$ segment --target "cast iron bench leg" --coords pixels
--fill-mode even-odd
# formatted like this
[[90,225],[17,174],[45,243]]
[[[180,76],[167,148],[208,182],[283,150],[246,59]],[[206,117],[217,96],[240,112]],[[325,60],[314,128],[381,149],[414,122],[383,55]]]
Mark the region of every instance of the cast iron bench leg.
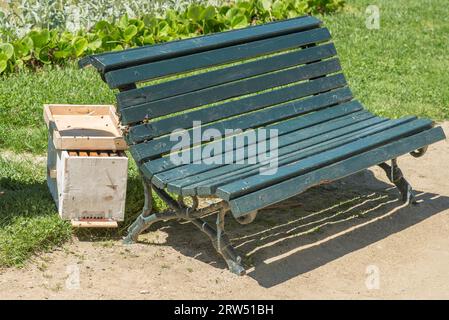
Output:
[[412,187],[403,176],[402,172],[397,164],[397,159],[391,159],[391,166],[384,162],[378,165],[386,172],[387,176],[392,183],[394,183],[397,188],[401,194],[401,199],[404,203],[416,205],[417,204]]
[[241,257],[236,253],[235,249],[231,244],[229,239],[225,233],[224,226],[224,220],[227,209],[222,209],[217,215],[217,223],[216,221],[217,228],[215,229],[202,219],[194,219],[190,220],[193,224],[209,237],[214,247],[219,254],[223,257],[227,264],[230,271],[235,274],[240,275],[245,275],[246,271],[241,264]]
[[[181,200],[177,202],[172,199],[165,191],[155,188],[156,193],[165,201],[172,211],[151,214],[152,210],[152,184],[143,177],[143,182],[145,198],[144,206],[142,212],[128,229],[128,234],[123,241],[124,244],[132,244],[136,242],[139,234],[148,228],[154,223],[160,221],[164,221],[174,219],[181,219],[190,222],[194,225],[209,237],[214,247],[221,256],[225,259],[230,271],[238,275],[245,275],[245,270],[241,264],[241,258],[236,252],[229,239],[224,232],[224,221],[225,215],[229,208],[218,205],[209,207],[211,211],[206,208],[197,210],[198,203],[195,199],[193,208],[185,207],[184,202]],[[218,211],[216,223],[217,228],[215,229],[199,217]]]
[[152,210],[152,186],[150,182],[143,178],[143,183],[145,199],[144,206],[142,210],[142,214],[138,216],[132,225],[128,228],[128,232],[127,236],[123,240],[123,244],[132,244],[136,242],[139,235],[141,233],[151,226],[154,222],[163,221],[179,218],[175,212],[159,212],[151,214]]

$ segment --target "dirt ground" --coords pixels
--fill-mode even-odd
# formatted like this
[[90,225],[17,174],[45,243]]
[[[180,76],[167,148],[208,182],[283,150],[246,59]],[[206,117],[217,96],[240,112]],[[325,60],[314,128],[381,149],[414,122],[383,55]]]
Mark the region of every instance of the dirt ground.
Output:
[[[328,185],[313,188],[275,208],[270,208],[261,212],[254,223],[244,226],[238,225],[232,218],[227,220],[227,230],[238,251],[245,255],[244,262],[247,267],[247,276],[240,277],[230,273],[207,239],[189,224],[170,223],[154,225],[149,232],[140,236],[138,245],[125,246],[118,240],[92,242],[75,238],[72,242],[53,252],[35,257],[25,268],[0,270],[0,298],[5,299],[286,299],[301,299],[422,298],[426,299],[449,298],[449,143],[445,141],[431,146],[425,156],[417,159],[408,155],[400,158],[398,163],[416,191],[420,203],[416,206],[403,206],[397,199],[397,192],[387,180],[383,172],[377,167]],[[449,123],[444,123],[445,132],[449,137]]]

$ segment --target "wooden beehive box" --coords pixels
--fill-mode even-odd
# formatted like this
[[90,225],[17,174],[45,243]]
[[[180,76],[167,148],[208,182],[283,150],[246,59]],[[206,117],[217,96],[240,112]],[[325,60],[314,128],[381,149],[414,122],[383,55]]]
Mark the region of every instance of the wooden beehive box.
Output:
[[76,105],[50,104],[44,106],[44,119],[47,125],[52,139],[56,149],[61,150],[125,150],[127,147],[119,128],[119,122],[113,105]]
[[116,227],[118,221],[123,221],[125,208],[128,162],[125,152],[126,145],[119,128],[114,106],[72,105],[44,105],[44,117],[49,130],[47,161],[47,183],[62,219],[71,220],[73,225],[77,227]]

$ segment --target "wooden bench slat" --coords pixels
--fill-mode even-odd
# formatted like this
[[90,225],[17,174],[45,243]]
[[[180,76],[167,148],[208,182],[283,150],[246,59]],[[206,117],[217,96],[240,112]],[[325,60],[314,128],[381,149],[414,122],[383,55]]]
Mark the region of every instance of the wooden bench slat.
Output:
[[[340,71],[341,67],[337,59],[332,59],[272,73],[267,74],[254,78],[250,78],[243,80],[201,90],[156,101],[127,108],[120,110],[124,121],[133,122],[141,121],[145,117],[151,119],[199,107],[221,102],[221,101],[263,91],[268,89],[272,89],[308,79],[320,77]],[[204,108],[203,112],[209,113],[211,110]]]
[[[386,121],[376,124],[371,127],[360,130],[338,138],[331,141],[326,141],[316,145],[303,149],[296,150],[288,154],[279,157],[279,167],[288,165],[293,162],[318,154],[325,151],[339,147],[357,140],[380,132],[394,127],[407,122],[411,121],[416,117],[410,117],[394,120]],[[214,194],[217,188],[223,185],[231,183],[238,180],[254,176],[259,174],[261,166],[260,164],[256,164],[250,166],[232,171],[232,170],[222,174],[221,178],[211,177],[209,180],[186,186],[181,186],[177,183],[178,187],[182,187],[182,194],[196,194],[200,195],[209,194]],[[178,190],[178,188],[169,188],[169,190]]]
[[[330,127],[335,129],[331,130],[326,129],[318,135],[311,133],[307,134],[308,128],[280,137],[279,142],[278,154],[279,160],[284,157],[298,151],[316,144],[323,143],[329,139],[334,138],[351,133],[367,125],[372,125],[384,121],[383,119],[375,117],[366,112],[360,114],[361,121],[357,123],[358,119],[351,122],[350,117],[345,117],[344,121],[332,121],[344,126],[340,128],[335,124],[326,124]],[[184,194],[191,193],[195,194],[197,186],[205,184],[212,184],[218,176],[223,175],[223,179],[232,175],[232,172],[238,172],[243,173],[249,170],[250,167],[256,166],[259,164],[237,164],[233,164],[207,165],[191,165],[184,169],[187,173],[181,176],[169,175],[165,172],[158,174],[153,177],[153,181],[158,179],[162,176],[166,185],[168,184],[168,188],[172,190],[178,190]],[[248,148],[240,151],[243,154],[232,152],[232,155],[240,160],[248,161]],[[203,168],[202,172],[191,173],[188,171],[194,171],[201,166]],[[254,156],[250,159],[256,159]],[[183,168],[178,169],[183,170]]]
[[158,78],[197,70],[203,68],[239,61],[264,55],[300,47],[306,45],[318,43],[326,41],[330,39],[329,31],[325,28],[319,28],[310,30],[252,42],[241,44],[235,46],[197,53],[185,56],[133,66],[122,69],[115,70],[105,73],[105,78],[110,88],[119,88],[127,85]]
[[419,132],[428,129],[432,127],[432,121],[425,119],[418,119],[373,135],[334,149],[326,151],[280,168],[275,175],[261,175],[253,176],[222,186],[217,189],[217,196],[225,200],[229,200],[263,188],[271,184],[275,184],[281,181],[292,178],[306,172],[334,162],[340,161],[351,156],[367,151],[372,148],[386,144],[395,139],[399,139]]
[[[283,106],[286,112],[282,114],[286,117],[278,117],[283,121],[276,125],[276,129],[279,130],[279,135],[281,135],[295,130],[302,127],[300,123],[296,122],[297,116],[312,111],[316,111],[329,106],[335,103],[342,103],[351,99],[351,92],[345,88],[334,92],[327,93],[304,100],[296,104],[287,104]],[[230,122],[222,124],[225,127],[239,127],[243,130],[255,125],[268,125],[266,129],[274,128],[270,121],[270,111],[274,113],[274,110],[259,111],[257,115],[248,115],[229,120],[224,122]],[[149,177],[156,173],[168,170],[176,166],[166,157],[162,157],[153,160],[147,163]],[[287,120],[288,116],[296,113],[296,117],[291,119]],[[359,104],[354,107],[358,110],[362,109],[362,106]],[[256,123],[251,123],[249,120],[252,116]],[[334,116],[338,116],[338,111]],[[258,117],[266,115],[268,117]],[[338,94],[342,92],[342,96]],[[352,111],[352,106],[350,108]]]
[[[290,101],[321,92],[330,90],[344,86],[346,82],[341,73],[336,75],[323,78],[293,86],[276,90],[269,92],[225,103],[215,107],[215,112],[223,113],[227,111],[227,116],[237,115],[243,113],[257,110]],[[168,135],[163,137],[154,139],[147,142],[131,146],[130,149],[135,151],[136,155],[141,154],[142,156],[141,160],[159,155],[168,152],[178,142],[171,141]],[[224,122],[220,122],[209,125],[203,126],[205,128],[214,128],[224,134],[226,129],[238,129],[230,127],[223,127]],[[133,143],[128,137],[128,142]],[[228,121],[227,126],[231,125]]]
[[[215,87],[193,93],[183,95],[168,99],[160,100],[147,105],[138,106],[122,111],[123,117],[128,118],[128,110],[132,110],[141,114],[148,114],[151,118],[156,110],[159,113],[168,113],[172,110],[180,111],[214,103],[241,95],[253,93],[285,85],[302,80],[319,77],[327,74],[336,72],[341,70],[340,63],[336,60],[328,60],[283,71],[273,75],[269,74],[256,79],[249,79],[244,81],[234,82],[225,86]],[[233,108],[226,105],[216,105],[189,112],[140,125],[133,126],[130,130],[129,135],[129,141],[136,142],[156,137],[169,133],[176,129],[187,129],[192,127],[193,121],[201,121],[203,125],[210,122],[226,118],[243,112],[240,108]]]
[[[334,107],[310,113],[305,115],[290,119],[268,126],[263,129],[277,129],[279,136],[292,132],[313,126],[320,123],[324,123],[330,120],[353,114],[355,118],[359,115],[356,113],[364,108],[361,105],[358,101],[352,101]],[[141,167],[150,178],[154,174],[168,170],[176,166],[171,162],[169,157],[164,157],[144,163]],[[209,145],[220,144],[223,150],[226,142],[234,137],[228,137],[220,141],[211,142]],[[243,147],[248,147],[247,140]],[[200,146],[201,150],[204,150],[204,146]],[[192,156],[193,149],[189,150]]]
[[[279,94],[273,94],[269,95],[261,94],[253,97],[252,101],[247,101],[250,99],[244,99],[230,103],[228,107],[231,112],[251,111],[260,109],[274,104],[291,100],[290,98],[294,95],[300,98],[300,95],[309,95],[312,89],[319,87],[322,91],[331,89],[339,85],[342,85],[344,80],[338,75],[330,81],[322,81],[323,78],[310,82],[305,83],[301,90],[297,87],[285,88],[290,90],[284,91],[278,90]],[[164,136],[149,141],[130,146],[130,151],[141,160],[153,158],[165,153],[173,151],[173,147],[179,142],[171,140],[170,136]],[[224,135],[226,134],[226,130],[235,129],[243,129],[239,125],[242,123],[238,121],[229,121],[225,122],[219,122],[206,125],[202,127],[204,130],[212,128]],[[186,131],[190,134],[193,129]],[[292,89],[296,89],[296,92],[292,92]],[[248,103],[239,102],[244,100]],[[323,82],[328,86],[323,86]],[[278,120],[273,117],[273,121]],[[235,124],[235,128],[231,126]]]
[[340,161],[279,183],[234,199],[229,202],[232,212],[235,217],[243,216],[247,213],[282,201],[301,193],[312,186],[317,185],[325,181],[330,181],[342,178],[360,171],[377,164],[384,162],[446,138],[440,126],[438,127],[415,134],[398,140]]
[[335,46],[331,43],[293,51],[248,62],[195,75],[185,77],[152,85],[136,89],[124,91],[117,94],[117,102],[120,109],[124,109],[128,107],[146,103],[219,85],[234,81],[267,73],[298,65],[332,57],[336,54]]
[[[267,125],[267,129],[271,128],[272,118],[283,120],[277,128],[281,134],[298,127],[298,125],[294,119],[287,121],[285,120],[291,117],[296,117],[307,112],[316,111],[329,106],[349,101],[352,97],[351,91],[347,88],[342,88],[305,99],[300,101],[284,104],[272,109],[261,110],[255,114],[242,115],[233,119],[226,120],[222,122],[223,127],[238,127],[243,130],[245,130],[250,127],[257,127]],[[148,165],[150,169],[150,172],[157,173],[173,167],[173,164],[165,157],[152,160]]]
[[97,55],[80,60],[79,65],[82,67],[91,64],[99,70],[103,74],[108,71],[126,67],[130,65],[137,65],[154,61],[215,49],[268,38],[317,27],[322,23],[316,18],[309,16],[304,16],[286,20],[260,25],[242,29],[234,30],[197,37],[137,48],[124,51],[106,53]]
[[[214,118],[214,114],[220,114],[220,116],[234,117],[227,119],[222,119],[214,124],[214,128],[219,129],[225,128],[229,129],[234,128],[239,128],[243,130],[251,127],[253,128],[282,120],[332,105],[348,101],[352,98],[352,92],[347,88],[339,88],[341,89],[332,90],[328,92],[298,100],[279,104],[275,106],[259,110],[256,112],[252,112],[239,115],[241,109],[236,110],[229,108],[227,104],[220,106],[216,106],[214,109],[219,111],[212,113],[198,114],[201,110],[197,111],[193,111],[189,114],[181,115],[180,120],[184,117],[189,118],[193,121],[202,118],[207,121]],[[150,129],[145,125],[136,125],[130,129],[127,139],[129,143],[139,142],[151,136],[149,133]],[[164,124],[169,128],[169,123]]]
[[[279,153],[283,152],[286,146],[300,142],[308,144],[315,138],[322,139],[328,139],[327,137],[338,135],[341,131],[347,128],[361,125],[360,122],[366,123],[366,120],[375,116],[366,111],[359,111],[346,116],[333,119],[294,131],[279,135],[278,140]],[[158,187],[165,188],[167,183],[177,180],[187,178],[205,172],[213,170],[219,167],[226,166],[222,160],[222,164],[208,164],[204,163],[198,164],[189,164],[175,167],[169,170],[164,171],[157,174],[153,177],[152,182]],[[227,151],[223,150],[222,154],[206,158],[208,162],[220,161],[226,157],[232,155],[235,162],[247,158],[247,146]]]

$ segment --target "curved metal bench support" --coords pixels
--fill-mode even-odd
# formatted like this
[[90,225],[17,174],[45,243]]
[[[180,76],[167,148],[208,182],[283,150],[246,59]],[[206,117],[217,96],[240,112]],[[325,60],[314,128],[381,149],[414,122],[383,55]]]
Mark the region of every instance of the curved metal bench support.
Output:
[[428,146],[424,146],[426,147],[423,147],[415,151],[411,152],[410,151],[410,155],[412,155],[412,156],[417,158],[421,157],[427,152]]
[[386,173],[389,180],[394,183],[397,188],[401,194],[401,198],[402,202],[415,205],[417,202],[415,198],[413,190],[411,186],[404,177],[402,172],[397,164],[397,158],[391,160],[391,166],[384,162],[379,165]]
[[148,228],[154,223],[160,221],[165,221],[177,218],[178,216],[175,211],[171,211],[159,213],[159,212],[151,214],[153,201],[152,200],[152,184],[141,174],[143,181],[144,195],[145,197],[144,204],[141,215],[138,216],[132,225],[129,226],[128,230],[128,235],[123,239],[123,243],[127,244],[131,244],[137,242],[138,235],[144,231]]
[[245,275],[246,271],[241,264],[241,258],[236,252],[235,248],[231,244],[229,239],[225,233],[224,228],[224,216],[228,209],[222,209],[217,215],[217,228],[215,229],[202,219],[194,219],[190,220],[194,225],[209,237],[214,247],[219,254],[223,257],[227,264],[230,271],[235,274],[240,275]]

